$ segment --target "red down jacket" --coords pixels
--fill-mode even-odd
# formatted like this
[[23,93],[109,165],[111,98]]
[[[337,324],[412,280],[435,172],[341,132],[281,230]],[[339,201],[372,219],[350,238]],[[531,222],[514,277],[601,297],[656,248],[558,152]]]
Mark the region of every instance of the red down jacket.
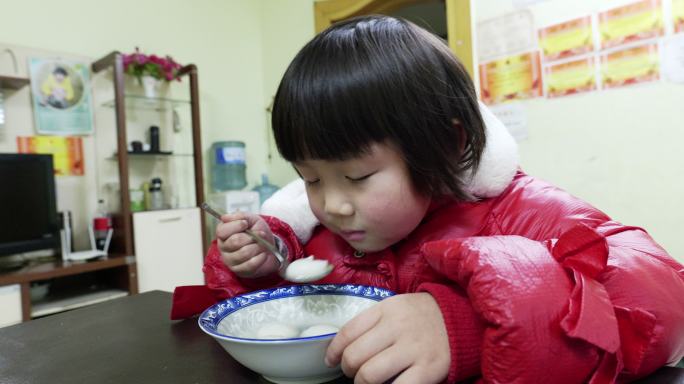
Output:
[[[358,257],[345,241],[319,225],[308,243],[302,247],[288,225],[275,218],[266,217],[274,233],[286,242],[292,260],[309,254],[328,259],[336,269],[320,283],[355,283],[379,286],[400,293],[427,291],[437,300],[444,318],[450,343],[452,363],[447,381],[452,382],[480,375],[485,383],[608,383],[631,380],[648,374],[666,364],[676,362],[684,356],[684,267],[675,261],[640,228],[621,225],[588,204],[553,186],[519,172],[510,185],[498,197],[474,202],[443,201],[433,204],[421,225],[403,241],[383,251]],[[173,317],[191,316],[218,300],[261,288],[287,284],[278,278],[240,279],[224,266],[214,243],[205,260],[206,287],[178,287],[174,295]]]

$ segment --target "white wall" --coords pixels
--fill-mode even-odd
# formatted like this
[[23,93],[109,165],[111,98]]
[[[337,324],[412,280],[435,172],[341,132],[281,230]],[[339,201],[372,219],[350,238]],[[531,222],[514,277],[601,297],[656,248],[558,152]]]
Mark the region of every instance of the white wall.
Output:
[[[59,52],[70,57],[98,58],[114,50],[130,53],[137,45],[146,52],[171,55],[180,63],[194,63],[198,65],[203,147],[208,149],[212,141],[233,139],[245,141],[247,145],[248,179],[252,184],[266,168],[265,148],[264,77],[262,41],[262,13],[263,1],[245,0],[199,0],[191,2],[176,0],[148,0],[144,1],[124,0],[112,2],[77,0],[46,1],[32,0],[0,0],[0,12],[3,16],[0,26],[0,42],[47,52]],[[71,210],[82,225],[95,208],[93,155],[94,147],[90,138],[85,138],[86,173],[84,177],[60,177],[58,181],[60,192],[58,209]],[[29,104],[28,87],[8,96],[6,103],[7,134],[0,138],[0,151],[16,151],[15,136],[33,132],[31,109],[12,106]],[[78,249],[85,246],[85,229],[81,227],[75,238]],[[4,56],[0,56],[0,72],[7,73],[8,65]],[[26,61],[19,62],[25,71]]]
[[[684,121],[682,111],[684,96],[684,85],[658,82],[555,99],[537,99],[523,102],[527,114],[529,138],[520,143],[522,166],[527,172],[549,181],[590,202],[617,220],[626,224],[643,227],[667,250],[680,261],[684,261],[684,242],[681,235],[684,212],[684,180],[682,176],[684,168],[684,158],[681,146],[684,141]],[[629,0],[547,0],[530,7],[538,27],[587,15],[612,7],[633,2]],[[492,0],[473,1],[476,20],[485,20],[513,11],[512,1]]]
[[[684,121],[680,105],[684,97],[684,85],[656,83],[551,100],[541,99],[526,102],[529,138],[520,143],[522,165],[527,172],[549,181],[588,201],[623,223],[643,227],[676,258],[684,262],[684,241],[680,240],[681,219],[684,215],[684,179],[680,178],[684,165],[680,143],[684,143]],[[294,54],[314,35],[312,9],[314,0],[264,0],[264,94],[268,97],[275,92],[280,77]],[[631,2],[631,0],[547,0],[534,5],[531,9],[539,25],[545,25]],[[478,0],[471,2],[475,21],[492,18],[514,10],[511,0]],[[271,174],[281,185],[296,176],[272,148],[273,156],[270,165]]]
[[[272,143],[268,145],[269,116],[265,111],[285,69],[298,50],[314,35],[313,0],[200,0],[190,3],[179,0],[96,2],[81,0],[64,0],[59,2],[0,0],[0,8],[5,16],[0,24],[0,42],[96,58],[112,50],[131,51],[136,45],[147,51],[172,54],[179,62],[197,64],[199,69],[203,145],[206,150],[213,141],[235,139],[247,142],[248,180],[251,186],[257,181],[260,173],[267,171],[276,184],[282,185],[296,177],[290,166],[280,158]],[[529,139],[521,143],[522,164],[527,171],[552,182],[589,201],[624,223],[645,227],[661,244],[680,260],[684,260],[684,242],[679,240],[679,218],[683,216],[684,181],[679,178],[684,162],[679,156],[684,134],[677,100],[684,100],[684,86],[658,84],[641,86],[554,100],[535,100],[526,103],[529,123]],[[540,23],[548,23],[586,14],[601,8],[626,3],[622,0],[550,0],[531,7]],[[513,9],[509,0],[477,0],[472,8],[478,20],[490,18]],[[85,191],[76,185],[72,203],[60,202],[60,208],[74,210]],[[0,138],[0,151],[14,146],[14,139]],[[93,176],[86,157],[86,179]],[[7,106],[8,126],[15,118]],[[31,119],[30,112],[24,110],[22,119]],[[85,142],[86,155],[94,149]],[[87,185],[88,181],[64,181]],[[12,98],[28,97],[17,92]]]
[[[314,0],[264,0],[262,17],[263,23],[263,53],[264,63],[263,88],[264,96],[263,105],[268,106],[276,92],[281,78],[290,62],[301,48],[315,35],[313,6]],[[270,115],[267,115],[264,128],[268,135],[270,159],[268,163],[269,174],[274,184],[283,186],[288,182],[298,177],[289,163],[283,160],[277,152],[270,130]]]

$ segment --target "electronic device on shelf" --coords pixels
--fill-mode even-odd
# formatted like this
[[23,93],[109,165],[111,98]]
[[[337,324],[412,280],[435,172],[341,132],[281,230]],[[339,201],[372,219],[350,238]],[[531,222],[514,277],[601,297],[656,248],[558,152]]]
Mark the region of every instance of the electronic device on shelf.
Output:
[[104,249],[97,249],[96,244],[93,226],[91,225],[88,226],[89,237],[91,249],[82,251],[72,252],[71,235],[71,225],[69,217],[71,215],[65,214],[63,216],[63,224],[61,232],[62,256],[63,259],[69,261],[80,261],[107,256],[107,252],[110,244],[113,232],[113,229],[108,229]]
[[[0,257],[47,249],[58,250],[60,245],[60,229],[61,225],[57,211],[55,184],[52,155],[40,154],[16,154],[0,153]],[[7,263],[11,258],[5,258]]]

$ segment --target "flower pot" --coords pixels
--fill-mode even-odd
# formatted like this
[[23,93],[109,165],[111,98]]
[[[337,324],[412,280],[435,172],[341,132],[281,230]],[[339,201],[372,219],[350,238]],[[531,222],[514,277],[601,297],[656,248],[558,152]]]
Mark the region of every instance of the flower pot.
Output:
[[165,97],[168,93],[169,87],[169,83],[168,81],[156,79],[150,76],[143,76],[139,78],[129,75],[125,75],[124,82],[125,93],[128,95],[143,96],[149,98],[156,98]]
[[159,97],[161,85],[162,81],[153,77],[149,76],[142,76],[141,80],[145,96],[149,98],[155,98]]

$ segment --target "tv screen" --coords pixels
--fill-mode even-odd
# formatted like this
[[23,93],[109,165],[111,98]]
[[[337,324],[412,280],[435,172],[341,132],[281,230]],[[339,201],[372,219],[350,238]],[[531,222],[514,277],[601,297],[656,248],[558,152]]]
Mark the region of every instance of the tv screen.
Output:
[[58,248],[60,226],[56,204],[56,197],[52,155],[34,154],[0,154],[0,256],[16,254],[43,249]]

